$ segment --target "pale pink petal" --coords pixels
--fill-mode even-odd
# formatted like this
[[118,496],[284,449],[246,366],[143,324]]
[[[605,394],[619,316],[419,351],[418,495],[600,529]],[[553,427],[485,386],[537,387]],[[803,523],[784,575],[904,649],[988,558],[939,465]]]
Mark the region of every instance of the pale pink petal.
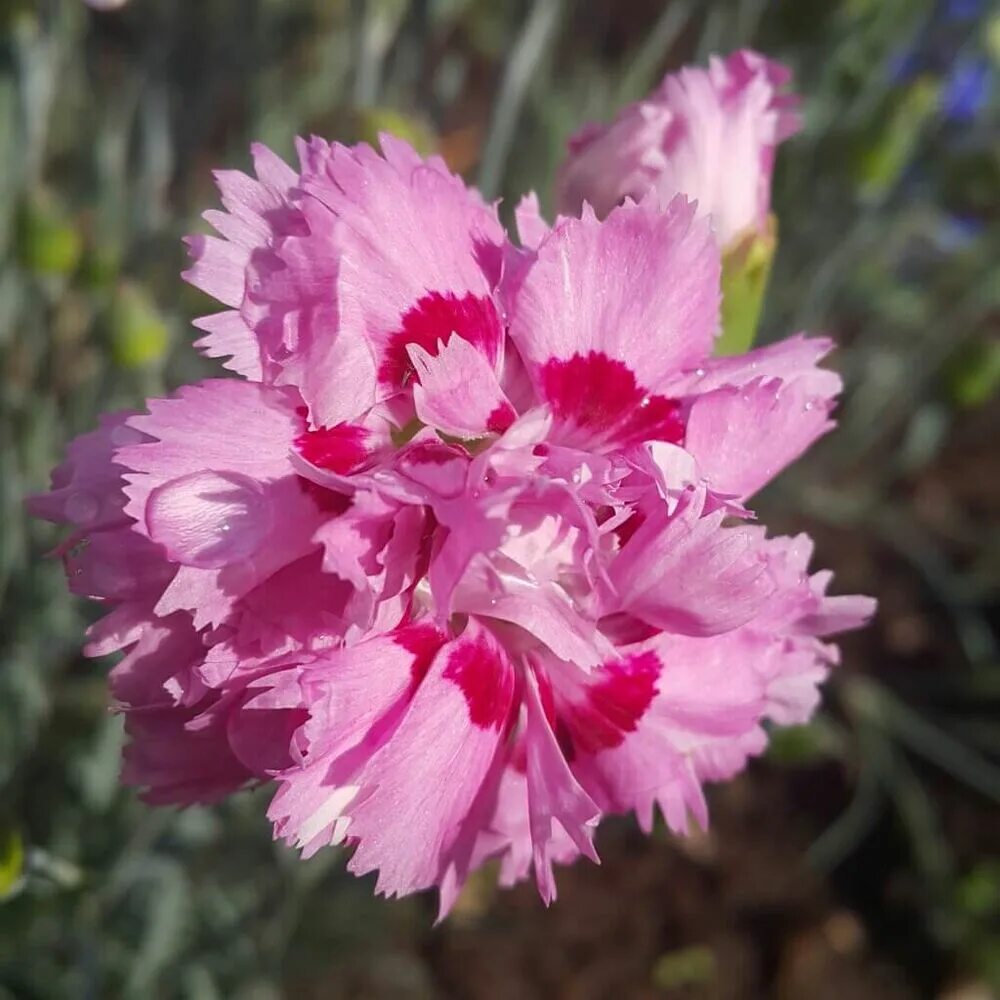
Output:
[[416,344],[409,345],[408,350],[418,382],[413,389],[416,414],[421,421],[453,437],[468,439],[506,432],[518,415],[500,387],[495,374],[486,357],[460,336],[454,334],[435,356]]
[[250,257],[247,247],[209,236],[197,235],[188,238],[187,242],[193,265],[182,275],[188,282],[230,307],[239,307],[243,301],[246,284],[245,274]]
[[532,250],[536,250],[551,229],[542,216],[537,194],[530,192],[523,196],[515,208],[514,214],[521,245]]
[[294,471],[288,457],[293,440],[302,429],[302,419],[287,392],[253,384],[219,379],[183,389],[175,397],[151,402],[149,415],[131,418],[130,424],[152,440],[118,449],[117,460],[129,467],[126,512],[136,519],[135,529],[164,547],[181,566],[156,607],[160,615],[183,609],[194,610],[197,627],[220,622],[232,609],[234,602],[282,567],[302,557],[316,547],[312,535],[324,519],[325,492],[318,496]]
[[125,748],[122,778],[124,783],[142,788],[142,798],[152,804],[188,804],[214,802],[244,786],[253,776],[230,749],[226,729],[233,699],[221,696],[190,709],[160,708],[131,712],[126,715],[126,732],[130,739]]
[[192,627],[188,616],[181,614],[162,619],[154,619],[148,608],[141,632],[132,636],[134,644],[127,654],[112,670],[110,676],[111,693],[118,703],[132,709],[144,709],[173,706],[188,699],[189,691],[203,692],[203,686],[196,682],[194,671],[205,653],[204,643]]
[[680,197],[661,214],[650,205],[630,205],[615,210],[602,225],[590,215],[581,220],[561,219],[540,246],[536,257],[513,300],[510,333],[533,378],[539,398],[551,405],[566,443],[634,443],[645,440],[679,440],[683,434],[675,401],[657,394],[661,386],[684,367],[692,365],[708,355],[718,325],[719,259],[706,225],[693,222],[693,208]]
[[707,70],[688,67],[668,76],[645,100],[625,107],[609,126],[589,125],[571,139],[567,158],[558,172],[557,199],[560,211],[578,215],[587,202],[603,217],[625,198],[639,200],[654,191],[664,204],[680,192],[698,203],[699,215],[711,216],[719,244],[726,247],[747,231],[764,231],[770,209],[771,176],[778,144],[798,129],[795,98],[779,91],[791,80],[788,70],[746,49],[723,59],[713,57]]
[[259,344],[253,332],[246,324],[238,311],[230,310],[195,319],[193,324],[207,334],[194,343],[207,357],[221,359],[223,367],[252,381],[261,381],[263,373]]
[[230,713],[227,728],[227,738],[232,752],[253,774],[260,777],[269,776],[285,770],[292,764],[291,744],[295,733],[309,717],[302,701],[298,681],[298,669],[281,669],[253,681],[248,685],[238,707]]
[[304,703],[309,706],[311,718],[302,731],[310,759],[341,754],[361,741],[378,721],[421,684],[447,637],[431,623],[416,621],[387,634],[372,637],[359,643],[318,657],[303,670],[300,680]]
[[685,448],[695,458],[700,473],[716,491],[739,497],[748,497],[765,485],[835,425],[829,417],[833,405],[832,398],[809,395],[800,383],[785,384],[777,380],[755,380],[741,387],[721,388],[697,397],[691,407],[686,426]]
[[548,906],[555,898],[556,891],[552,866],[551,844],[559,829],[570,838],[577,849],[592,861],[599,862],[591,839],[601,814],[599,808],[576,781],[556,740],[542,704],[538,676],[533,669],[525,672],[525,715],[524,744],[528,805],[534,872],[541,897]]
[[53,522],[70,524],[87,531],[127,522],[123,514],[126,498],[123,490],[126,467],[115,459],[115,452],[123,445],[145,441],[145,435],[129,426],[129,421],[136,415],[132,412],[121,412],[102,416],[98,429],[76,437],[67,447],[66,458],[51,473],[51,491],[30,496],[25,503],[30,514]]
[[447,637],[427,623],[418,622],[315,659],[300,674],[302,702],[311,717],[292,740],[292,749],[302,764],[279,775],[280,785],[268,813],[275,826],[275,835],[301,848],[307,858],[322,847],[343,841],[351,822],[349,807],[359,794],[358,776],[365,765],[398,729],[411,696],[425,677]]
[[602,219],[626,198],[639,202],[651,189],[666,161],[661,146],[675,116],[663,103],[648,99],[624,107],[613,122],[606,126],[595,123],[584,124],[569,140],[567,157],[560,166],[557,176],[556,193],[558,209],[563,214],[579,215],[588,204]]
[[166,560],[161,548],[131,530],[127,523],[120,526],[95,530],[84,538],[74,538],[65,546],[62,555],[70,590],[81,596],[104,601],[124,601],[153,599],[170,583],[176,572],[176,567]]
[[661,513],[646,520],[629,540],[609,570],[617,596],[617,609],[625,610],[660,629],[694,635],[709,635],[727,631],[748,621],[759,611],[774,590],[757,534],[750,529],[737,527],[722,528],[725,510],[702,516],[705,496],[703,490],[693,494],[673,518]]
[[752,350],[744,354],[703,359],[695,369],[680,374],[670,383],[669,392],[681,396],[706,392],[729,386],[739,387],[758,379],[779,378],[786,382],[797,382],[810,396],[833,397],[841,391],[841,380],[835,372],[817,366],[819,361],[833,349],[833,342],[826,338],[797,335],[770,345]]
[[358,842],[349,868],[359,875],[378,868],[377,891],[395,895],[433,886],[443,873],[445,858],[495,759],[505,737],[514,689],[514,670],[497,640],[471,618],[463,636],[443,647],[419,688],[398,730],[366,766],[359,779],[362,788],[357,804],[352,805],[349,835]]
[[385,160],[368,147],[330,146],[321,169],[303,177],[302,189],[327,207],[335,219],[339,266],[336,293],[343,330],[362,332],[377,360],[380,399],[399,390],[411,368],[406,348],[413,342],[429,350],[455,332],[481,350],[493,365],[500,362],[502,330],[492,296],[493,272],[505,241],[494,210],[486,205],[438,162],[425,163],[396,139],[387,146],[393,155]]

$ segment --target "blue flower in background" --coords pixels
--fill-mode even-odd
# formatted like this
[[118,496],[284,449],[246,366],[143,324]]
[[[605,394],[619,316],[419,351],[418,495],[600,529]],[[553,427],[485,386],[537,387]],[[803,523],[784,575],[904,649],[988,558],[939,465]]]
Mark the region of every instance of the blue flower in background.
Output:
[[[894,84],[905,84],[923,73],[934,73],[955,78],[955,86],[961,88],[963,96],[981,89],[985,93],[988,89],[990,70],[979,60],[963,59],[958,55],[968,40],[975,21],[987,11],[983,0],[940,0],[912,38],[890,55],[887,66],[888,77]],[[965,102],[959,99],[958,104],[964,106]]]
[[944,17],[949,20],[971,20],[979,16],[984,8],[983,0],[945,0],[944,7]]
[[984,232],[986,228],[983,219],[975,215],[952,213],[944,216],[935,234],[937,246],[943,253],[958,253],[970,247]]
[[903,84],[911,80],[924,70],[926,61],[925,56],[920,46],[912,44],[895,52],[890,57],[887,69],[890,80],[896,84]]
[[982,57],[969,57],[956,60],[944,82],[941,97],[941,110],[944,117],[952,121],[965,122],[973,120],[984,106],[989,96],[993,81],[993,71],[988,60]]

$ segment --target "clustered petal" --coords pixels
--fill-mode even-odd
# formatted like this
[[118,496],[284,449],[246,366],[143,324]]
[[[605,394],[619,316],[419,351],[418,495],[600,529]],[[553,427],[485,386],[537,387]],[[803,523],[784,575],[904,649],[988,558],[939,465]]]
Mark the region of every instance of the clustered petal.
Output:
[[[719,325],[720,253],[708,219],[685,195],[617,204],[621,194],[548,227],[530,198],[517,211],[522,245],[508,239],[492,207],[434,158],[425,161],[400,140],[384,136],[381,149],[303,141],[295,170],[256,146],[255,175],[217,174],[225,211],[206,213],[218,237],[192,237],[189,279],[227,308],[200,321],[202,350],[241,377],[208,380],[148,403],[148,412],[116,414],[76,441],[32,512],[72,528],[62,550],[72,590],[103,603],[109,613],[90,630],[89,654],[125,651],[110,680],[129,735],[123,777],[154,803],[212,802],[251,783],[271,784],[274,833],[309,855],[330,844],[350,844],[353,872],[378,871],[377,891],[395,895],[437,886],[446,913],[471,870],[497,857],[503,885],[534,875],[544,900],[555,897],[553,866],[595,854],[593,831],[604,814],[633,812],[648,830],[657,807],[675,832],[708,822],[703,784],[732,776],[766,746],[766,726],[807,720],[838,651],[824,637],[864,623],[874,608],[867,597],[826,597],[829,574],[808,574],[808,538],[768,538],[746,505],[751,496],[828,429],[839,379],[816,364],[832,345],[803,336],[735,358],[711,356]],[[694,95],[706,88],[742,115],[771,108],[770,140],[786,128],[767,88],[782,78],[776,68],[744,52],[664,88]]]

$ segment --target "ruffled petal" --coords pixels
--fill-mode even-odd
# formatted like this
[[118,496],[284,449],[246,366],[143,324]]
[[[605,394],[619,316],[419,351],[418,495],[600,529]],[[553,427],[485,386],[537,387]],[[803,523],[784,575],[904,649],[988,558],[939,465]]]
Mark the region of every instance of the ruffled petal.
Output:
[[679,440],[683,433],[675,402],[658,392],[676,372],[708,355],[718,326],[719,290],[719,257],[706,225],[693,222],[693,207],[679,197],[662,214],[649,205],[617,208],[602,225],[592,215],[581,220],[561,219],[538,248],[537,255],[513,299],[510,334],[530,372],[539,398],[551,406],[564,440],[577,445],[626,445],[645,440]]
[[660,511],[648,518],[622,548],[609,570],[616,601],[609,610],[624,610],[661,630],[693,635],[710,635],[728,631],[752,619],[775,591],[757,531],[740,527],[722,528],[726,509],[704,514],[705,492],[701,490],[688,494],[682,507],[671,517]]
[[368,763],[359,778],[362,788],[358,803],[351,808],[350,835],[358,844],[348,868],[360,875],[378,868],[377,891],[394,896],[435,885],[443,872],[448,854],[497,756],[506,733],[515,685],[513,667],[496,639],[471,619],[463,635],[443,648],[418,689],[398,731]]

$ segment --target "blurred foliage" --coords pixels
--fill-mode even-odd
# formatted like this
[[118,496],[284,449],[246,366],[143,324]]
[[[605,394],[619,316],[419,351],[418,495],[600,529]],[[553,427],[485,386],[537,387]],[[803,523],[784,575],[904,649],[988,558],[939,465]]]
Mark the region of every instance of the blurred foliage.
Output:
[[[82,661],[77,650],[94,609],[68,596],[57,560],[42,560],[56,534],[23,516],[23,495],[42,486],[68,438],[92,426],[97,415],[215,370],[190,348],[190,318],[212,308],[180,279],[183,234],[202,227],[197,213],[214,205],[211,169],[247,165],[251,138],[291,156],[293,136],[314,132],[352,142],[386,128],[444,156],[509,210],[524,190],[537,187],[545,207],[565,138],[585,119],[606,117],[680,63],[749,43],[791,63],[805,99],[805,129],[779,157],[774,206],[782,228],[763,313],[762,343],[802,328],[831,334],[848,388],[839,430],[764,497],[763,518],[777,530],[812,530],[841,590],[877,593],[883,612],[871,634],[852,640],[820,721],[779,736],[769,758],[731,793],[764,797],[773,771],[792,796],[802,774],[812,782],[788,815],[763,816],[765,839],[791,835],[827,882],[814,894],[857,909],[865,926],[832,916],[815,939],[789,933],[777,973],[765,932],[743,931],[744,963],[726,961],[735,933],[686,930],[680,885],[644,906],[647,926],[661,928],[636,969],[623,963],[619,980],[670,996],[682,983],[696,995],[755,996],[794,978],[829,953],[845,968],[864,939],[902,992],[843,991],[848,996],[927,996],[966,981],[1000,992],[1000,885],[995,804],[1000,800],[1000,660],[993,623],[1000,573],[995,435],[1000,279],[999,12],[977,0],[533,0],[131,0],[121,11],[96,12],[77,0],[0,0],[0,602],[0,997],[186,997],[530,995],[458,982],[448,957],[478,934],[499,956],[551,946],[557,911],[540,918],[531,894],[492,894],[477,882],[453,925],[433,932],[431,900],[374,901],[369,880],[348,878],[335,851],[305,862],[270,842],[264,791],[245,794],[213,810],[150,811],[116,784],[122,727],[107,710],[106,664]],[[627,861],[602,868],[602,907],[642,898],[627,876]],[[786,855],[769,870],[766,853],[740,864],[776,886],[793,864]],[[747,828],[728,828],[723,796],[717,836],[734,851],[754,841]],[[613,938],[570,955],[597,978]],[[697,839],[664,849],[707,866],[711,845]],[[569,894],[590,874],[562,873]],[[718,920],[725,892],[705,890]],[[516,936],[519,925],[534,927],[535,943]],[[574,996],[608,995],[584,984]]]

